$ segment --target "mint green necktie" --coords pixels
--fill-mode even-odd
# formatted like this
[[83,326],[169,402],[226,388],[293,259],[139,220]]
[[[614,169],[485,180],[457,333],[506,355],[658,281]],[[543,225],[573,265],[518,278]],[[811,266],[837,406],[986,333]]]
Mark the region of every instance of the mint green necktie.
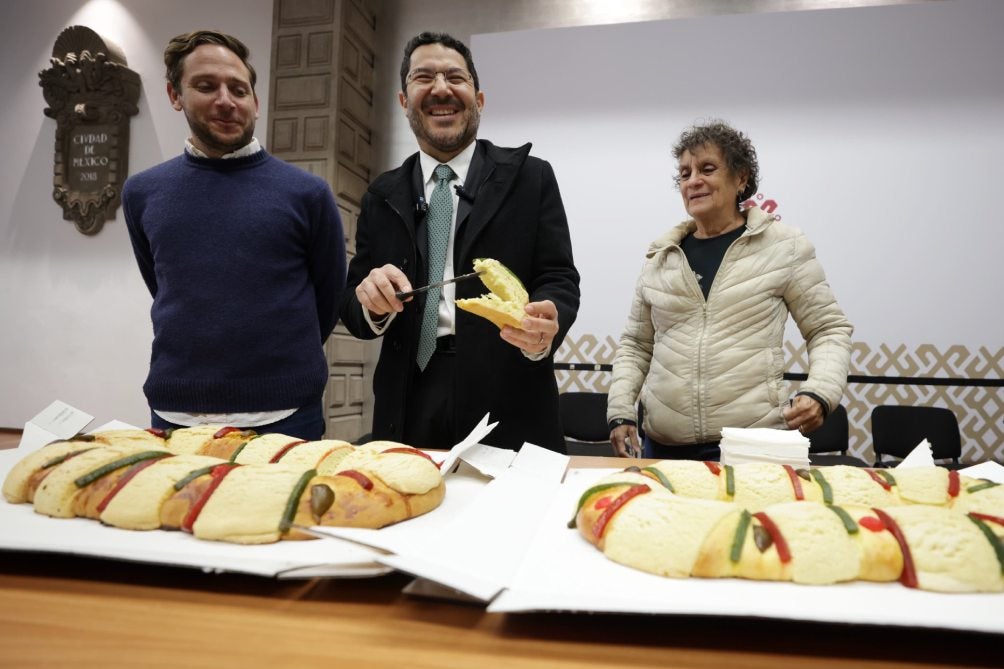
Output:
[[[453,202],[449,187],[449,183],[456,175],[448,165],[439,164],[435,170],[436,184],[430,198],[429,208],[426,218],[427,232],[428,284],[442,281],[453,216]],[[438,322],[438,311],[442,288],[433,288],[427,292],[420,334],[417,357],[417,363],[420,369],[424,370],[435,351]]]

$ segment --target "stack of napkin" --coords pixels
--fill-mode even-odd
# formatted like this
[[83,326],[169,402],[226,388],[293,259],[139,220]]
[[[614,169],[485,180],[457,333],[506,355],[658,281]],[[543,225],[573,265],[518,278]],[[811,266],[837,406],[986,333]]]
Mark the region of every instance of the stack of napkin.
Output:
[[730,465],[753,462],[761,462],[790,465],[794,467],[806,467],[810,466],[809,455],[810,440],[797,431],[765,428],[722,428],[721,453],[721,463]]

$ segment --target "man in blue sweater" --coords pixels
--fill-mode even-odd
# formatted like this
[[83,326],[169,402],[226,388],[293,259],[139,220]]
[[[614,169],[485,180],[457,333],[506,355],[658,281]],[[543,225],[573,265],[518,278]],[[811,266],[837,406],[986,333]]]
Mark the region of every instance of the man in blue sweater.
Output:
[[231,35],[199,30],[173,38],[165,51],[168,96],[173,107],[185,114],[191,133],[182,155],[129,178],[123,187],[123,210],[139,268],[153,298],[151,313],[154,333],[150,371],[143,388],[152,411],[151,426],[162,429],[202,424],[220,424],[286,434],[308,440],[322,438],[325,426],[321,396],[329,373],[322,345],[336,324],[338,304],[346,281],[346,258],[342,225],[331,190],[323,180],[268,154],[253,136],[258,110],[254,73],[246,46]]

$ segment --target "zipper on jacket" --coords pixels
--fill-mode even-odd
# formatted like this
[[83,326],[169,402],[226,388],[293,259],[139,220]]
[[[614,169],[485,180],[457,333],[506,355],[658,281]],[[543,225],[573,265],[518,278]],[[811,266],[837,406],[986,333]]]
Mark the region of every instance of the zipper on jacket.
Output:
[[[708,306],[706,300],[702,304],[702,322],[697,347],[697,376],[698,382],[697,395],[695,404],[697,421],[696,430],[696,444],[705,441],[704,436],[706,425],[704,401],[706,381],[703,371],[706,356],[705,352],[706,338],[708,326]],[[700,296],[703,298],[703,291]]]
[[695,372],[696,388],[692,389],[691,403],[695,408],[692,424],[695,440],[700,441],[705,429],[704,405],[702,399],[705,393],[705,381],[702,372],[705,357],[704,348],[707,330],[708,316],[707,302],[693,269],[690,265],[685,253],[679,244],[672,244],[681,256],[682,263],[687,268],[684,273],[686,277],[685,281],[694,295],[700,302],[702,314],[702,321],[696,343],[696,368]]
[[721,270],[733,249],[747,236],[748,230],[730,244],[723,256],[717,272],[708,292],[709,297],[705,298],[692,269],[688,266],[692,284],[697,286],[698,294],[702,300],[702,322],[697,349],[698,353],[697,372],[698,383],[696,408],[697,422],[697,442],[706,442],[707,425],[704,399],[706,394],[706,388],[707,382],[704,370],[706,355],[706,343],[709,324],[709,304],[721,275]]

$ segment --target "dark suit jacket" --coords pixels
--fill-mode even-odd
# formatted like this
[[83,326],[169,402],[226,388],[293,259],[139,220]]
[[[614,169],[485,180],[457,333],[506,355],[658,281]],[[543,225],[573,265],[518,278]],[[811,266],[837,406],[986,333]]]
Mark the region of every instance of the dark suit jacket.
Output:
[[[564,453],[552,357],[576,318],[579,301],[579,275],[574,265],[566,217],[553,170],[547,162],[529,156],[530,144],[514,149],[498,147],[479,139],[464,187],[471,200],[459,199],[454,264],[457,274],[472,271],[475,257],[497,258],[523,281],[531,301],[550,300],[557,306],[560,331],[554,339],[550,355],[539,361],[529,361],[519,349],[501,340],[497,328],[487,320],[458,309],[456,313],[456,387],[441,390],[455,395],[458,438],[465,436],[487,412],[500,423],[484,442],[506,448],[518,448],[526,441]],[[391,262],[403,271],[415,287],[426,284],[426,232],[423,217],[416,213],[416,203],[423,192],[420,163],[416,152],[398,168],[378,176],[364,196],[356,234],[356,256],[351,260],[340,312],[345,325],[356,338],[371,339],[375,336],[364,317],[354,289],[372,269]],[[424,303],[424,294],[406,304],[385,332],[374,379],[375,396],[373,438],[401,441]],[[479,281],[466,281],[456,285],[456,298],[476,297],[487,291]]]

